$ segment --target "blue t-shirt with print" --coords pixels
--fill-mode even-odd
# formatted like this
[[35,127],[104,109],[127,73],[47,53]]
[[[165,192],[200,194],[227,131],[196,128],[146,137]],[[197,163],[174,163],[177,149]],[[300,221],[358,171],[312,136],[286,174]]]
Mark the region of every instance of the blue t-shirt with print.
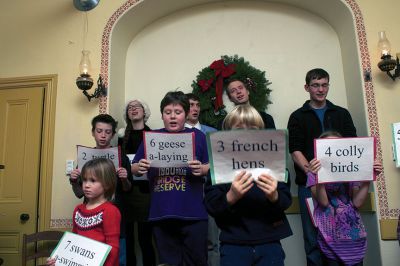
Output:
[[[209,219],[203,202],[203,194],[204,178],[201,176],[194,176],[189,167],[164,167],[160,168],[150,167],[147,175],[150,184],[151,202],[149,216],[149,220],[153,221],[165,219],[202,220]],[[208,164],[208,155],[205,135],[199,130],[195,128],[186,128],[178,133],[187,133],[194,132],[195,157],[203,164]],[[133,162],[137,164],[144,156],[144,147],[142,143],[138,149]],[[170,133],[164,128],[153,132],[161,132]]]

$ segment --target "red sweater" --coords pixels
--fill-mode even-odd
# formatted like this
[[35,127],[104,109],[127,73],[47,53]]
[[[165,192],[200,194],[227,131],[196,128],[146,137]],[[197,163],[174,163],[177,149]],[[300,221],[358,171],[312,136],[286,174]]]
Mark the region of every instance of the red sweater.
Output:
[[111,246],[112,248],[105,262],[104,266],[114,266],[119,265],[119,248],[120,226],[121,215],[117,207],[108,201],[93,209],[86,209],[86,204],[81,204],[76,207],[73,214],[73,233],[81,235],[97,241],[105,243]]

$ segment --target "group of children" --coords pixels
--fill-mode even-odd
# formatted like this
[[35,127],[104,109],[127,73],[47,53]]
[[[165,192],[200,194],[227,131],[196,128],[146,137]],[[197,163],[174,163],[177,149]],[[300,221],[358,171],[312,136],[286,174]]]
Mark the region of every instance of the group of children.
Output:
[[[214,217],[220,231],[220,265],[284,265],[285,253],[279,241],[293,234],[284,211],[292,204],[289,179],[287,183],[279,182],[270,174],[262,173],[256,180],[246,171],[239,172],[230,184],[211,185],[209,174],[209,161],[205,135],[197,128],[185,128],[185,123],[189,110],[189,101],[182,91],[167,92],[161,103],[160,107],[164,128],[156,131],[163,133],[194,133],[195,159],[188,162],[187,167],[169,167],[165,169],[151,167],[151,161],[145,158],[144,145],[140,143],[131,168],[133,175],[139,176],[146,174],[149,181],[151,200],[148,219],[151,222],[160,264],[171,265],[207,265],[207,226],[208,214]],[[311,187],[313,196],[317,203],[314,214],[318,231],[318,245],[330,265],[361,265],[366,249],[366,233],[358,210],[368,194],[369,182],[322,184],[315,183],[315,175],[320,168],[320,162],[314,158],[309,164],[307,185]],[[106,159],[95,159],[86,163],[80,174],[82,191],[85,198],[84,202],[75,208],[73,216],[73,232],[112,245],[112,250],[104,265],[118,265],[121,213],[111,202],[116,189],[117,172],[112,163]],[[223,120],[223,130],[240,129],[264,129],[265,125],[258,111],[248,104],[237,105]],[[172,175],[175,182],[185,188],[159,192],[155,187]],[[84,220],[94,216],[99,216],[98,223],[87,226]],[[340,137],[339,133],[331,131],[320,137]],[[378,173],[383,168],[377,162],[373,167]],[[54,259],[49,259],[46,265],[55,265]]]

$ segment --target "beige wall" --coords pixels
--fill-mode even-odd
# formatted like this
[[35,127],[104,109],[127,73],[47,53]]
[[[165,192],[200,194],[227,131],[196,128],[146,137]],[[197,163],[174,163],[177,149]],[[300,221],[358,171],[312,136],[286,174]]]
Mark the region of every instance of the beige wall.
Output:
[[[58,74],[58,81],[54,157],[52,219],[67,219],[78,201],[72,194],[64,172],[66,159],[75,159],[75,144],[92,145],[93,141],[90,132],[90,120],[98,111],[97,101],[89,103],[75,85],[82,46],[83,26],[83,13],[74,9],[71,0],[49,1],[51,0],[29,1],[2,1],[0,11],[0,78],[54,74]],[[177,87],[187,88],[196,73],[210,63],[210,58],[215,58],[222,54],[241,54],[256,67],[267,70],[267,77],[271,79],[272,97],[273,102],[270,111],[276,118],[278,127],[284,127],[290,110],[279,109],[278,104],[284,102],[278,92],[302,85],[305,70],[312,67],[312,58],[301,49],[294,50],[288,40],[279,46],[273,40],[269,49],[265,44],[261,47],[256,44],[266,42],[269,36],[258,36],[257,42],[251,44],[242,42],[237,52],[233,49],[227,52],[224,48],[230,47],[225,39],[218,39],[218,32],[211,32],[221,45],[217,50],[205,48],[210,44],[203,41],[201,51],[205,56],[180,47],[184,53],[175,54],[174,44],[180,46],[180,33],[194,30],[205,37],[206,31],[200,28],[185,29],[183,22],[191,24],[206,19],[211,19],[217,22],[215,13],[200,7],[182,11],[183,19],[177,19],[178,14],[173,14],[156,21],[138,35],[131,44],[127,59],[148,59],[139,50],[148,45],[164,60],[169,60],[173,54],[181,60],[194,54],[193,64],[179,64],[180,60],[175,60],[172,74],[154,81],[151,88],[173,89]],[[367,35],[368,47],[371,58],[373,83],[377,107],[389,205],[391,209],[400,207],[400,173],[392,161],[390,123],[399,121],[398,101],[400,92],[400,80],[393,82],[375,66],[379,60],[376,48],[378,30],[385,30],[392,44],[392,53],[400,52],[400,35],[398,31],[397,15],[400,8],[400,2],[396,0],[357,0],[363,16]],[[100,72],[101,40],[105,25],[111,16],[125,1],[124,0],[103,1],[93,10],[89,12],[89,30],[86,48],[90,50],[94,76]],[[292,23],[298,22],[321,35],[328,33],[328,38],[333,42],[329,46],[336,54],[338,48],[337,39],[326,21],[304,10],[291,7],[287,7],[271,14],[275,16],[260,22],[270,24],[273,19],[282,20],[285,14],[295,12],[298,17],[289,16],[288,21]],[[382,265],[396,265],[399,260],[398,243],[393,241],[381,241]],[[158,31],[164,38],[170,28],[174,28],[173,35],[168,44],[168,54],[163,53],[151,34]],[[302,36],[309,39],[311,33],[276,27],[275,31],[285,36],[291,36],[300,42]],[[145,79],[127,78],[124,85],[136,87],[145,87]],[[151,102],[154,115],[151,121],[153,126],[159,126],[157,97]],[[338,87],[343,87],[343,74],[334,68],[332,75]],[[305,99],[305,95],[301,93],[288,100],[290,106],[297,106]],[[140,71],[147,72],[137,66],[138,60],[127,60],[126,68],[135,72]],[[248,10],[254,17],[253,24],[261,21],[257,13],[261,10]],[[340,65],[340,55],[336,58],[328,57],[327,68],[336,59]],[[335,101],[345,106],[347,102],[345,98],[335,97]],[[291,79],[282,79],[282,70],[290,74]],[[321,47],[318,51],[318,56],[325,56]],[[188,39],[185,43],[194,46],[193,40]],[[165,73],[165,69],[158,68],[156,72]],[[137,95],[125,92],[127,98]],[[206,25],[213,30],[210,20]],[[119,106],[114,106],[113,112],[117,112]],[[310,21],[317,21],[319,25],[313,25]],[[273,8],[280,5],[270,4]]]
[[[400,169],[396,168],[393,160],[391,148],[392,140],[390,124],[396,122],[400,122],[400,114],[398,100],[400,97],[400,80],[398,79],[394,82],[378,69],[377,64],[380,60],[376,44],[378,40],[378,31],[385,30],[392,46],[392,54],[400,53],[400,35],[396,25],[398,25],[396,18],[400,9],[400,2],[395,0],[380,1],[380,2],[365,0],[358,1],[364,17],[371,59],[373,83],[376,99],[383,157],[384,168],[386,179],[387,195],[390,208],[400,208],[400,195],[398,192],[400,188]],[[381,252],[383,265],[398,265],[400,257],[398,243],[391,241],[381,241]]]
[[392,46],[392,54],[400,53],[400,35],[398,29],[396,29],[396,22],[395,18],[399,10],[400,2],[392,0],[388,1],[384,1],[380,5],[373,5],[371,1],[364,0],[360,2],[360,7],[363,13],[368,37],[372,68],[372,74],[377,106],[382,146],[385,173],[388,190],[388,199],[390,208],[400,208],[400,195],[398,192],[400,188],[400,169],[395,168],[391,149],[392,145],[391,127],[391,123],[400,122],[400,111],[398,107],[398,100],[400,97],[400,78],[394,82],[384,73],[380,71],[377,65],[380,59],[377,47],[378,37],[378,31],[385,30],[388,38]]
[[[223,3],[209,4],[181,10],[158,20],[148,26],[135,36],[128,49],[126,63],[125,95],[127,99],[137,97],[148,102],[153,113],[148,124],[153,128],[162,127],[159,108],[160,101],[166,92],[178,88],[186,92],[192,91],[191,85],[200,71],[222,55],[238,55],[244,57],[253,66],[266,72],[266,77],[273,83],[269,86],[272,91],[270,98],[273,103],[268,106],[268,112],[274,117],[277,128],[286,128],[290,113],[309,97],[303,88],[305,74],[308,70],[317,66],[327,69],[332,76],[330,97],[339,105],[347,107],[347,100],[343,72],[340,46],[337,34],[325,20],[310,12],[286,5],[264,2],[235,2],[233,3]],[[229,99],[223,102],[229,106]]]

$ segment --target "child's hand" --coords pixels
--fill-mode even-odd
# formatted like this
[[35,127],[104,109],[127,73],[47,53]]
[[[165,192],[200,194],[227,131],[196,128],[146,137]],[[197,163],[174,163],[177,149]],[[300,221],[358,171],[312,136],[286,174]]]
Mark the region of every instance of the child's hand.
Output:
[[232,183],[230,189],[226,195],[228,203],[231,205],[235,204],[238,200],[242,198],[251,188],[253,185],[253,178],[251,177],[251,173],[246,173],[246,171],[241,171],[235,178]]
[[138,163],[138,173],[142,175],[147,173],[149,168],[150,168],[150,161],[149,161],[145,159],[141,159]]
[[194,161],[188,161],[189,168],[191,168],[192,174],[196,176],[203,176],[207,174],[208,170],[208,163],[207,165],[203,165],[200,161],[196,160],[192,160]]
[[73,169],[70,174],[70,177],[71,181],[76,182],[78,179],[81,173],[79,169]]
[[373,166],[375,174],[376,175],[380,174],[382,172],[383,168],[383,167],[380,161],[376,160],[375,159]]
[[264,173],[262,173],[258,178],[256,181],[257,186],[263,191],[268,199],[272,202],[276,202],[278,199],[279,193],[278,195],[277,188],[278,182],[275,178],[268,174]]
[[321,169],[321,165],[320,161],[315,158],[311,160],[308,167],[309,171],[315,174]]
[[121,167],[117,168],[117,176],[121,179],[127,179],[127,170],[125,168]]
[[51,258],[47,258],[46,262],[46,266],[55,266],[56,260],[57,259]]

